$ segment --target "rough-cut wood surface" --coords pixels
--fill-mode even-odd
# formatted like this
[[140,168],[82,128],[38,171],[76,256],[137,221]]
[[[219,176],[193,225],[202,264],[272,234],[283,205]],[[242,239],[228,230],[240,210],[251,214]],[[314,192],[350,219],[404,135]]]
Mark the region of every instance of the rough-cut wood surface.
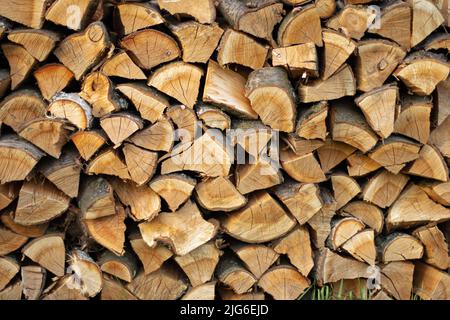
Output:
[[153,0],[0,0],[0,300],[164,300],[287,300],[319,298],[389,300],[430,299],[450,300],[450,187],[449,176],[450,154],[450,49],[448,0]]

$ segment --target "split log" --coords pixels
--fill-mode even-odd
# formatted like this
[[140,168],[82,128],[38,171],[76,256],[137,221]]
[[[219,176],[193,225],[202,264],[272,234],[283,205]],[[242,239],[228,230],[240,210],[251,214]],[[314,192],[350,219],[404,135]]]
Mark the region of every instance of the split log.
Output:
[[224,286],[233,290],[237,294],[243,294],[249,292],[250,290],[257,281],[253,274],[244,268],[236,258],[230,256],[225,259],[221,260],[217,268],[216,273],[218,279]]
[[221,211],[230,212],[241,208],[247,204],[247,198],[240,193],[229,179],[225,177],[218,177],[207,179],[197,184],[195,188],[195,193],[198,204],[204,208],[211,211]]
[[180,56],[180,50],[175,40],[166,34],[157,30],[151,29],[147,29],[143,30],[137,31],[123,38],[120,42],[121,47],[126,50],[135,63],[142,69],[151,69],[156,66],[166,62],[172,61]]
[[18,196],[20,188],[20,184],[17,182],[12,182],[8,183],[5,183],[0,185],[0,210],[2,210],[9,206]]
[[302,8],[299,7],[291,11],[283,20],[278,30],[278,36],[277,41],[279,46],[287,46],[311,42],[320,47],[323,46],[320,19],[317,11],[315,5],[308,5]]
[[179,14],[191,16],[197,20],[201,23],[212,23],[216,18],[216,10],[214,4],[212,0],[189,0],[181,2],[176,2],[168,0],[157,0],[159,7],[164,10],[167,10],[170,14],[175,15]]
[[30,242],[22,249],[22,253],[29,258],[40,265],[42,267],[59,277],[63,276],[65,273],[65,254],[66,254],[63,237],[59,234],[49,234],[44,236],[37,238]]
[[414,286],[413,284],[414,291],[418,296],[425,300],[449,300],[450,284],[450,278],[449,274],[441,271],[433,267],[423,263],[418,263],[415,265],[414,278]]
[[352,201],[342,208],[341,212],[342,216],[348,214],[362,221],[366,225],[374,230],[378,234],[382,232],[384,223],[384,216],[382,210],[376,206],[362,201]]
[[445,238],[443,233],[438,227],[434,225],[435,226],[425,226],[414,230],[413,235],[419,239],[423,245],[424,249],[424,261],[429,264],[433,266],[442,270],[448,269],[449,265],[448,246]]
[[312,81],[311,83],[304,85],[300,85],[298,90],[300,101],[305,103],[326,100],[333,100],[341,98],[345,96],[353,96],[356,92],[356,81],[353,73],[348,64],[344,64],[330,77],[325,80],[320,79]]
[[68,149],[64,151],[59,159],[49,159],[44,163],[39,166],[39,171],[60,190],[64,192],[68,196],[75,199],[78,195],[79,184],[80,180],[81,164],[78,159],[78,155],[74,149]]
[[256,119],[258,116],[252,108],[249,101],[245,96],[245,91],[246,79],[239,74],[230,70],[221,68],[218,63],[210,60],[208,64],[208,68],[203,93],[203,101],[217,105],[226,112],[239,117],[249,119]]
[[63,214],[69,207],[70,198],[54,186],[54,185],[47,181],[38,182],[30,181],[23,184],[20,192],[14,219],[15,222],[25,226],[41,224],[49,221]]
[[252,38],[244,33],[229,29],[223,34],[220,44],[219,43],[217,60],[221,67],[224,67],[231,64],[236,64],[248,67],[254,70],[262,68],[265,64],[268,53],[268,48],[260,44]]
[[332,221],[332,227],[328,241],[330,247],[335,250],[339,248],[350,239],[355,235],[363,230],[364,230],[365,226],[360,220],[352,217],[346,218],[338,218]]
[[61,119],[37,118],[39,119],[32,120],[23,125],[23,126],[18,133],[21,137],[29,141],[51,156],[58,159],[61,156],[62,148],[69,141],[70,132],[74,130],[65,120]]
[[356,148],[341,142],[332,140],[333,139],[326,139],[325,144],[317,149],[317,154],[320,161],[320,164],[324,173],[328,172],[355,152]]
[[418,185],[422,188],[432,200],[441,204],[445,206],[450,206],[450,193],[449,186],[450,188],[450,183],[448,182],[441,183],[441,182],[434,181],[428,182],[422,182]]
[[59,41],[59,37],[56,33],[46,30],[19,29],[17,29],[9,32],[7,39],[24,47],[29,54],[35,59],[41,62],[46,60],[48,56],[53,50],[57,41]]
[[115,192],[122,203],[130,208],[131,217],[136,221],[147,220],[152,220],[159,212],[161,208],[161,202],[159,197],[149,186],[138,186],[131,182],[125,182],[117,178],[111,178],[109,181]]
[[89,129],[91,127],[93,119],[91,107],[77,94],[73,93],[66,93],[60,92],[55,95],[52,99],[48,107],[47,112],[54,117],[58,118],[65,119],[78,128],[78,129],[83,130]]
[[400,1],[394,1],[381,8],[381,14],[378,24],[373,24],[369,27],[368,32],[377,34],[383,37],[394,41],[407,51],[411,45],[411,27],[412,13],[411,6],[407,3]]
[[236,170],[236,188],[240,193],[244,195],[252,192],[258,190],[266,189],[279,184],[283,183],[283,177],[278,167],[269,159],[265,157],[260,157],[252,163],[238,166]]
[[151,273],[161,268],[164,262],[172,257],[173,253],[169,249],[162,245],[158,245],[153,248],[149,247],[143,239],[139,235],[135,235],[132,237],[130,237],[130,242],[131,246],[141,262],[143,266],[146,275]]
[[447,80],[443,81],[438,84],[436,88],[435,95],[436,101],[435,99],[434,107],[436,108],[434,117],[436,122],[436,126],[441,125],[450,114],[450,80],[448,77]]
[[315,247],[319,249],[325,247],[325,242],[331,230],[331,221],[333,217],[336,213],[336,203],[331,194],[328,190],[322,188],[321,193],[321,198],[323,202],[322,209],[311,218],[308,220],[308,224],[311,228],[311,239]]
[[264,274],[258,282],[258,286],[262,288],[266,292],[272,296],[276,300],[296,300],[310,285],[310,281],[291,266],[280,265],[272,268]]
[[399,93],[398,86],[390,84],[370,91],[356,98],[355,101],[356,105],[361,109],[368,123],[371,127],[380,137],[385,139],[389,137],[394,130],[394,125],[397,115],[397,101]]
[[14,220],[13,211],[5,211],[1,216],[0,214],[0,219],[3,225],[15,233],[26,237],[33,238],[40,237],[45,234],[48,227],[48,223],[46,223],[30,226],[24,226],[15,222]]
[[170,266],[163,266],[158,270],[147,275],[142,272],[138,274],[132,282],[125,287],[134,295],[141,300],[175,300],[181,296],[186,290],[188,286],[184,279],[182,277],[180,272]]
[[416,159],[419,157],[420,146],[416,143],[408,139],[398,136],[391,136],[380,144],[374,148],[372,152],[368,154],[369,157],[384,167],[384,168],[392,173],[397,174],[405,167],[406,163]]
[[250,101],[252,109],[260,116],[262,122],[272,128],[285,132],[293,132],[295,127],[296,114],[295,93],[284,70],[280,68],[269,67],[257,70],[251,73],[248,78],[246,86],[246,96]]
[[37,61],[26,49],[19,45],[15,44],[7,43],[1,44],[1,48],[8,62],[10,69],[10,76],[11,90],[16,89],[23,81],[27,79],[32,69],[35,65]]
[[72,274],[68,277],[68,281],[67,285],[71,288],[79,290],[84,296],[89,297],[93,297],[97,295],[101,290],[103,286],[103,280],[102,273],[99,266],[92,259],[86,252],[76,249],[70,255],[69,265],[68,269]]
[[[268,193],[261,191],[262,192],[253,193],[249,198],[248,204],[244,207],[224,217],[221,221],[221,225],[222,229],[233,237],[239,240],[251,243],[260,243],[270,241],[279,237],[285,234],[295,226],[295,220],[288,215],[284,210]],[[271,212],[270,217],[264,213],[269,211]]]
[[390,234],[381,240],[378,248],[379,248],[381,260],[385,263],[396,261],[400,261],[418,259],[422,258],[424,252],[424,248],[421,242],[416,238],[410,235],[401,233],[394,232]]
[[144,85],[135,83],[125,83],[117,86],[116,89],[128,98],[139,112],[142,118],[151,122],[154,123],[162,118],[165,109],[169,107],[169,103],[168,100],[155,90]]
[[314,266],[313,253],[311,246],[310,236],[308,230],[306,226],[302,226],[300,227],[295,227],[289,234],[275,242],[273,248],[278,254],[286,254],[293,266],[297,268],[304,277],[307,277]]
[[381,208],[386,208],[391,206],[398,197],[408,182],[409,178],[402,174],[394,174],[386,170],[382,170],[376,175],[368,181],[363,190],[362,194],[363,200],[375,204]]
[[164,19],[161,14],[156,8],[149,4],[145,3],[132,2],[130,3],[119,3],[116,7],[115,17],[115,21],[121,31],[125,36],[136,31],[164,23]]
[[165,117],[163,116],[152,125],[141,130],[136,133],[130,138],[131,142],[137,146],[150,150],[155,151],[162,151],[169,152],[172,148],[174,143],[175,137],[175,130],[173,124]]
[[203,300],[201,301],[210,300],[214,300],[215,298],[216,281],[211,281],[206,283],[190,289],[184,295],[181,299],[182,300]]
[[0,158],[3,159],[0,163],[0,182],[1,184],[25,179],[38,162],[45,154],[33,145],[15,135],[2,135],[0,139]]
[[98,130],[93,130],[91,131],[79,131],[75,133],[71,136],[71,140],[77,149],[79,153],[84,160],[88,160],[106,143],[107,139],[103,132]]
[[340,33],[333,30],[325,29],[322,33],[324,45],[322,79],[326,80],[332,76],[346,61],[354,51],[356,48],[356,44],[353,40],[349,39],[344,35]]
[[139,185],[142,185],[148,182],[153,176],[156,170],[158,157],[157,153],[143,149],[132,144],[126,143],[122,149],[124,154],[125,160],[131,179]]
[[303,225],[321,209],[323,205],[318,187],[314,184],[309,183],[305,184],[288,181],[287,182],[275,188],[274,193],[279,200],[285,205],[290,212],[297,220],[300,225]]
[[103,152],[90,161],[90,162],[86,169],[86,173],[92,175],[104,174],[116,176],[126,180],[131,178],[127,167],[125,163],[120,159],[118,155],[112,148]]
[[345,6],[338,14],[333,17],[329,19],[326,25],[329,28],[336,30],[341,30],[346,35],[354,39],[359,40],[363,37],[365,33],[376,17],[375,18],[375,13],[363,6],[356,6],[351,4]]
[[78,290],[73,288],[69,283],[70,277],[68,276],[64,276],[50,285],[49,287],[45,289],[43,296],[43,300],[89,300]]
[[366,92],[382,86],[385,81],[403,59],[407,53],[395,43],[385,40],[365,40],[359,42],[357,48],[357,56],[355,70],[355,74],[357,81],[357,88],[362,91]]
[[85,27],[91,16],[94,12],[98,4],[98,0],[91,1],[87,0],[56,0],[49,8],[46,13],[46,19],[56,24],[61,25],[73,30],[79,30]]
[[12,0],[3,1],[0,7],[0,15],[5,17],[11,20],[27,26],[33,28],[37,29],[41,28],[44,22],[44,17],[47,4],[47,0],[26,0],[22,2],[19,2]]
[[231,128],[231,120],[229,116],[224,112],[218,108],[212,106],[206,105],[202,105],[196,109],[198,119],[202,121],[204,125],[210,128],[216,128],[223,131]]
[[352,154],[346,159],[348,164],[347,168],[349,176],[363,176],[375,171],[379,169],[382,166],[361,152],[357,152]]
[[196,139],[201,135],[199,123],[195,112],[193,109],[187,108],[183,105],[176,105],[168,108],[166,114],[172,121],[176,125],[177,129],[175,132],[176,135],[175,138],[184,142],[194,141]]
[[100,22],[96,22],[91,24],[82,32],[70,35],[61,42],[54,52],[54,53],[61,63],[73,72],[76,80],[80,80],[84,74],[104,57],[110,45],[108,33],[105,26]]
[[216,49],[224,31],[219,25],[215,24],[208,25],[202,24],[193,21],[189,21],[179,24],[170,26],[172,32],[176,36],[182,47],[182,58],[184,62],[197,63],[207,63],[214,51]]
[[247,245],[240,243],[231,246],[231,248],[233,251],[245,265],[249,271],[253,274],[256,279],[260,279],[263,274],[273,265],[278,258],[279,254],[269,247],[263,245],[259,245],[255,244]]
[[162,162],[161,170],[161,174],[165,174],[183,170],[187,170],[199,172],[210,177],[225,176],[229,174],[232,161],[231,156],[231,152],[225,142],[222,133],[216,129],[210,129],[204,133],[201,137],[195,140],[188,148],[177,154],[173,151],[174,154],[168,159]]
[[9,254],[19,249],[28,241],[28,237],[18,234],[8,229],[4,228],[0,225],[0,237],[1,241],[0,246],[0,256],[4,256]]
[[321,251],[317,264],[317,280],[319,285],[321,285],[332,282],[336,282],[340,280],[345,279],[368,278],[370,275],[370,271],[368,265],[359,261],[341,256],[333,252],[327,248],[326,248]]
[[237,158],[242,160],[237,161],[245,161],[244,157],[245,155],[240,151],[244,150],[255,159],[258,159],[263,156],[266,156],[268,145],[271,140],[274,136],[273,131],[258,120],[237,120],[232,122],[231,143],[234,147],[237,144],[241,148],[237,148]]
[[337,6],[336,1],[334,0],[315,0],[315,3],[316,9],[320,18],[325,19],[329,18],[335,13]]
[[74,75],[68,68],[61,64],[55,63],[51,63],[40,67],[33,74],[37,81],[37,84],[40,90],[42,95],[46,100],[50,100],[53,96],[67,87],[74,77]]
[[118,111],[127,107],[127,105],[125,101],[115,94],[113,90],[113,85],[111,81],[107,76],[100,72],[94,72],[85,77],[82,86],[82,90],[80,93],[80,97],[87,101],[92,107],[92,112],[95,117],[101,117],[115,111]]
[[115,214],[95,219],[84,219],[83,222],[90,237],[98,243],[111,251],[117,255],[123,255],[124,253],[125,231],[126,227],[124,222],[125,218],[125,210],[120,204],[116,204]]
[[7,96],[0,104],[0,122],[9,126],[16,132],[26,123],[34,119],[44,116],[47,108],[46,103],[41,98],[38,92],[26,89],[17,91]]
[[447,117],[440,125],[431,132],[429,140],[430,144],[431,144],[438,148],[438,149],[443,156],[448,157],[450,156],[450,144],[448,139],[450,136],[450,117]]
[[448,220],[450,217],[450,210],[440,205],[429,199],[426,193],[416,185],[413,184],[407,188],[390,208],[385,220],[387,229],[389,231],[402,228],[409,228],[414,226],[431,222],[442,222]]
[[447,50],[447,53],[450,49],[450,37],[448,34],[442,33],[440,34],[436,34],[430,37],[430,39],[426,42],[425,46],[425,50],[429,51],[432,50],[441,50],[439,49]]
[[108,182],[108,181],[101,177],[87,177],[83,182],[80,189],[80,194],[78,204],[84,219],[95,219],[116,214],[115,203],[112,186]]
[[99,258],[98,263],[102,272],[107,273],[111,275],[127,282],[131,282],[137,272],[137,265],[135,260],[133,256],[129,254],[125,254],[124,256],[118,256],[109,251],[105,251]]
[[337,209],[340,209],[353,199],[357,195],[361,192],[359,184],[351,177],[343,173],[336,173],[331,176],[331,182],[333,190],[334,199],[336,200],[337,204]]
[[169,174],[167,175],[162,175],[151,181],[150,186],[152,190],[165,200],[169,207],[172,212],[176,211],[178,208],[188,200],[192,193],[192,192],[196,185],[196,180],[187,176],[183,174]]
[[312,139],[318,139],[325,140],[327,135],[327,130],[326,119],[328,115],[328,104],[325,102],[320,102],[307,109],[306,108],[299,111],[299,118],[297,123],[296,132],[297,135],[303,138],[311,140]]
[[241,294],[236,294],[233,290],[229,289],[220,288],[219,290],[220,298],[223,300],[264,300],[265,297],[263,292],[258,292],[258,291]]
[[434,91],[438,83],[445,80],[448,76],[450,71],[450,67],[446,61],[434,56],[429,53],[427,54],[421,52],[408,56],[396,70],[394,74],[399,79],[414,93],[422,96],[429,95]]
[[326,177],[313,153],[308,154],[300,156],[291,151],[282,151],[280,155],[281,164],[284,171],[292,178],[299,182],[312,183],[316,183],[325,181]]
[[123,286],[121,282],[110,277],[103,275],[103,287],[100,296],[100,300],[138,300],[135,296]]
[[106,60],[102,66],[101,71],[107,76],[112,76],[124,78],[134,80],[143,80],[147,79],[146,75],[143,72],[132,60],[126,52],[122,51],[115,55],[110,58]]
[[282,15],[284,14],[283,5],[274,1],[262,1],[254,3],[254,6],[246,6],[246,3],[236,0],[220,0],[218,3],[218,8],[226,20],[234,29],[248,33],[256,37],[264,39],[273,44],[275,43],[272,37],[272,35],[274,28],[282,19]]
[[380,283],[382,288],[391,296],[398,300],[410,300],[412,292],[414,271],[415,267],[412,263],[408,262],[391,262],[381,267]]
[[367,229],[358,233],[353,236],[347,241],[342,245],[342,249],[344,250],[354,257],[355,259],[373,266],[375,265],[376,255],[376,250],[374,237],[374,230]]
[[412,8],[412,26],[411,43],[411,47],[414,47],[422,41],[431,33],[436,29],[444,22],[444,18],[438,9],[433,2],[421,0],[412,0],[408,1]]
[[319,73],[318,63],[318,59],[315,45],[312,43],[304,43],[306,44],[301,44],[277,48],[272,49],[272,66],[282,66],[286,68],[292,75],[296,76],[300,76],[305,73],[310,76],[316,77]]
[[211,280],[219,260],[221,252],[215,245],[214,242],[209,242],[204,244],[185,255],[175,257],[174,259],[188,277],[191,285],[195,287],[202,285]]
[[304,155],[312,152],[318,149],[324,145],[324,141],[322,141],[317,139],[309,140],[308,139],[300,138],[296,133],[292,133],[287,135],[287,137],[282,137],[282,139],[292,151],[298,155]]
[[419,158],[414,161],[411,166],[405,171],[409,174],[441,181],[446,182],[449,178],[448,168],[442,156],[436,148],[432,146],[428,145],[424,145],[421,150],[419,154]]
[[357,108],[356,108],[349,103],[343,101],[339,103],[336,103],[332,106],[330,114],[331,130],[333,140],[343,142],[356,148],[365,153],[372,149],[376,145],[378,138],[367,123],[362,115]]
[[[196,66],[182,62],[173,62],[175,63],[168,64],[160,68],[151,75],[148,82],[148,86],[152,86],[177,100],[192,109],[196,102],[199,91],[200,84],[200,80],[203,75],[203,70]],[[173,82],[177,83],[177,86],[174,86]]]
[[[139,224],[139,228],[144,240],[150,247],[154,247],[158,241],[169,244],[176,255],[183,255],[187,254],[213,238],[217,231],[217,226],[214,221],[210,222],[204,220],[198,208],[195,203],[189,201],[177,211],[172,213],[160,213],[157,217],[150,221]],[[197,232],[193,232],[194,228]]]
[[0,292],[0,300],[12,301],[15,300],[21,300],[22,296],[22,282],[20,281],[15,281],[14,283],[8,286]]
[[3,290],[20,270],[20,267],[16,260],[10,257],[0,257],[0,275],[1,273],[0,282],[0,290]]
[[42,294],[46,280],[46,276],[47,274],[45,269],[39,266],[35,265],[25,266],[21,267],[21,272],[23,291],[24,296],[28,300],[38,300]]
[[124,112],[120,112],[105,116],[100,119],[100,125],[109,138],[115,145],[117,148],[124,140],[128,138],[134,133],[143,128],[143,123],[140,118],[129,113]]

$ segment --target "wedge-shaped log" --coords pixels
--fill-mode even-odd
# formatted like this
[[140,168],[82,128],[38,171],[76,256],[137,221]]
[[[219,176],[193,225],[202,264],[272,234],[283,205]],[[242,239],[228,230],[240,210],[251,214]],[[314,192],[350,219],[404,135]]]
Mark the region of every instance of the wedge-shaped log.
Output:
[[216,11],[214,3],[212,0],[188,0],[181,2],[176,2],[168,0],[156,0],[160,8],[167,11],[173,15],[179,14],[191,16],[201,23],[212,23],[216,18]]
[[405,187],[409,179],[408,176],[401,174],[394,174],[386,170],[382,170],[371,179],[368,181],[363,190],[362,196],[365,201],[375,204],[381,208],[385,208],[390,207],[400,194]]
[[411,44],[411,48],[417,45],[436,29],[445,21],[441,13],[438,9],[433,2],[422,0],[412,0],[408,1],[412,8],[412,25]]
[[162,151],[169,152],[172,148],[174,143],[175,137],[175,130],[173,125],[171,121],[163,116],[152,125],[141,130],[134,134],[130,139],[134,144],[138,146],[149,150],[156,151]]
[[[226,233],[239,240],[251,243],[261,243],[273,240],[285,234],[295,226],[295,220],[289,216],[279,204],[267,193],[263,191],[251,194],[248,204],[243,208],[224,217],[221,221],[221,226]],[[271,211],[270,216],[264,213]]]
[[112,187],[107,180],[101,177],[87,177],[83,182],[80,189],[80,194],[78,204],[84,219],[95,219],[116,214],[114,192]]
[[370,265],[375,265],[376,255],[376,251],[374,235],[374,230],[367,229],[358,233],[353,236],[347,241],[342,245],[342,249],[349,253],[351,255],[357,260],[364,262]]
[[318,59],[315,45],[311,42],[307,43],[277,48],[272,49],[272,66],[282,66],[289,70],[294,76],[301,76],[305,71],[307,75],[314,76],[318,76],[319,72],[318,63]]
[[436,148],[432,146],[428,145],[424,145],[421,150],[419,154],[419,158],[414,161],[411,166],[406,172],[409,174],[432,179],[445,182],[448,181],[449,176],[448,169],[447,165],[442,156]]
[[1,3],[0,10],[0,15],[14,21],[32,28],[39,29],[41,28],[44,22],[44,17],[47,4],[47,0],[27,0],[19,2],[12,0],[7,0]]
[[110,45],[109,35],[105,27],[102,22],[96,22],[91,24],[82,32],[73,34],[64,39],[55,50],[54,53],[61,63],[73,72],[76,80],[80,80],[84,74],[104,57]]
[[229,212],[243,207],[247,202],[246,197],[241,194],[227,177],[208,178],[196,185],[195,190],[195,194],[198,204],[204,208],[211,211],[222,211]]
[[91,0],[56,0],[49,8],[46,13],[46,19],[56,24],[61,25],[73,30],[79,30],[84,28],[97,7],[99,0],[89,1]]
[[298,156],[294,152],[290,151],[282,151],[280,155],[281,165],[284,171],[292,178],[299,182],[312,183],[316,183],[321,182],[327,180],[318,162],[313,153],[309,153],[305,155]]
[[120,112],[105,116],[100,119],[100,125],[105,133],[107,134],[110,140],[114,143],[116,147],[120,145],[124,140],[128,138],[134,133],[143,128],[143,124],[142,120],[138,117],[132,114],[124,112]]
[[48,56],[54,48],[56,43],[60,39],[56,33],[46,30],[19,29],[9,31],[8,40],[21,45],[36,59],[41,62],[46,60]]
[[134,80],[145,80],[147,77],[143,72],[132,60],[126,52],[122,51],[115,55],[110,58],[106,60],[102,66],[102,72],[107,76],[112,76],[124,78]]
[[115,16],[115,20],[123,34],[127,35],[133,32],[150,27],[164,23],[164,19],[158,9],[148,3],[130,2],[132,3],[119,3],[116,8]]
[[133,250],[135,252],[142,264],[146,275],[151,273],[159,269],[163,264],[167,260],[172,257],[173,253],[168,248],[163,245],[158,244],[157,246],[153,248],[149,247],[139,234],[134,234],[130,236],[130,243]]
[[26,49],[21,46],[17,44],[7,43],[1,44],[1,48],[8,62],[10,69],[10,78],[11,90],[16,89],[23,81],[27,79],[32,69],[35,65],[37,61]]
[[267,293],[277,300],[296,300],[310,285],[310,281],[294,268],[288,265],[281,265],[272,268],[264,274],[258,282],[258,286],[262,288]]
[[419,239],[422,243],[424,247],[424,255],[423,260],[427,263],[439,269],[444,270],[448,267],[449,263],[448,254],[448,245],[446,241],[445,237],[441,230],[436,226],[431,225],[418,228],[419,229],[414,230],[413,235]]
[[237,255],[251,273],[258,279],[265,273],[278,258],[280,255],[271,248],[264,245],[252,244],[249,245],[241,243],[237,243],[231,246],[232,251]]
[[335,167],[340,163],[346,159],[356,151],[356,148],[342,142],[331,140],[333,139],[326,139],[325,144],[317,149],[317,154],[320,161],[320,164],[324,173],[328,172]]
[[74,74],[65,66],[61,64],[55,63],[49,63],[38,68],[33,74],[37,81],[38,86],[43,96],[46,100],[50,100],[56,94],[66,88],[71,81],[74,77]]
[[[198,93],[199,95],[200,80],[203,75],[203,70],[196,66],[182,62],[174,62],[159,69],[149,77],[148,85],[154,87],[179,101],[185,105],[192,109],[197,101]],[[174,85],[175,82],[178,85]]]
[[385,237],[380,240],[379,249],[381,260],[385,263],[396,261],[400,261],[418,259],[422,258],[424,252],[424,248],[421,242],[416,238],[410,235],[402,233],[394,232]]
[[377,233],[381,233],[383,229],[384,221],[384,216],[382,210],[376,206],[363,201],[352,201],[342,208],[341,214],[345,215],[348,214],[362,221],[366,225],[371,228]]
[[322,31],[324,46],[322,77],[325,80],[329,78],[341,67],[354,51],[356,48],[356,44],[353,40],[349,39],[343,34],[340,33],[333,30],[326,29]]
[[144,241],[152,248],[160,241],[170,245],[175,254],[179,255],[183,255],[187,254],[213,238],[217,231],[217,226],[213,223],[204,220],[196,204],[191,201],[189,201],[177,211],[172,213],[161,213],[151,221],[142,223],[139,226]]
[[143,30],[137,31],[123,38],[120,43],[121,47],[126,50],[135,63],[141,68],[146,69],[151,69],[160,64],[174,60],[180,56],[180,50],[176,41],[168,35],[160,31],[152,29],[147,29]]
[[435,268],[424,263],[419,262],[415,266],[413,291],[420,297],[425,300],[445,300],[449,299],[450,285],[450,277],[448,273],[439,270]]
[[221,68],[217,62],[210,60],[208,64],[208,68],[204,88],[202,100],[205,102],[211,103],[218,106],[226,112],[241,118],[250,119],[257,119],[258,117],[257,113],[251,107],[250,102],[245,95],[245,91],[246,79],[239,74],[230,70]]
[[137,185],[142,185],[148,182],[153,176],[156,170],[158,158],[158,154],[154,152],[138,147],[130,143],[126,143],[122,149],[125,158],[125,162],[131,178]]
[[278,167],[269,159],[265,157],[260,157],[253,163],[238,166],[236,170],[236,189],[242,194],[247,194],[256,190],[260,190],[269,188],[273,186],[281,184],[283,181],[283,177]]
[[65,273],[65,255],[66,253],[63,236],[59,234],[49,234],[35,239],[26,245],[22,250],[23,254],[35,262],[55,275],[59,277],[63,276]]
[[79,131],[75,133],[71,136],[71,141],[73,142],[82,158],[85,160],[89,160],[100,148],[102,146],[106,143],[107,139],[106,135],[102,131],[98,130],[93,130],[89,131]]
[[90,162],[86,169],[87,174],[92,174],[96,175],[103,174],[116,176],[122,179],[131,179],[127,166],[120,158],[117,152],[112,149],[108,149],[101,153],[93,159]]

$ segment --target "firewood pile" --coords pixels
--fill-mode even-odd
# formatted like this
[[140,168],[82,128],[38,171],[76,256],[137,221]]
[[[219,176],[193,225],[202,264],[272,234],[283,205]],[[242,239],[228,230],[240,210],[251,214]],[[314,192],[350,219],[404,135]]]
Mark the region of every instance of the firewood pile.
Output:
[[448,0],[371,1],[367,0],[172,0],[143,1],[81,0],[0,0],[0,299],[129,299],[240,300],[317,298],[315,292],[326,288],[331,299],[450,299],[449,251],[450,229],[450,88],[448,52],[450,44]]

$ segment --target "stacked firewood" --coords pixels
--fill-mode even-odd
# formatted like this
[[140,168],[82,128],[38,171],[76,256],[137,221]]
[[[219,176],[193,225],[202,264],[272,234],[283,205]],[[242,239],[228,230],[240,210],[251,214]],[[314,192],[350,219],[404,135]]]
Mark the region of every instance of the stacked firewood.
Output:
[[363,0],[133,0],[0,0],[0,299],[258,299],[294,299],[314,297],[314,290],[326,287],[335,299],[450,299],[449,250],[450,222],[450,88],[448,52],[450,45],[448,0],[379,1]]

